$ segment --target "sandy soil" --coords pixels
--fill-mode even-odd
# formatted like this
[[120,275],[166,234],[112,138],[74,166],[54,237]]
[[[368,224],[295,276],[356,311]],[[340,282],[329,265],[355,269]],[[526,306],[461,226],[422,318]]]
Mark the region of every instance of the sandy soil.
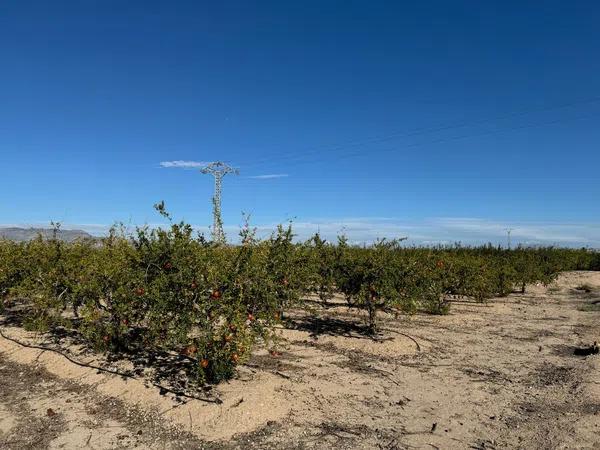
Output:
[[[127,378],[74,364],[55,352],[23,347],[0,337],[0,449],[73,448],[109,449],[118,448],[296,449],[329,448],[549,449],[600,448],[600,356],[573,356],[574,349],[600,339],[600,272],[566,272],[551,287],[532,286],[526,294],[515,294],[483,305],[457,300],[448,316],[386,317],[383,323],[384,339],[373,341],[365,336],[361,318],[338,302],[315,306],[319,315],[290,314],[290,327],[281,330],[280,355],[272,356],[266,349],[258,350],[236,379],[197,394],[205,400],[187,398],[180,373],[160,371],[156,361],[130,362],[95,357],[67,336],[41,335],[24,332],[4,316],[3,334],[30,343],[65,349],[73,360],[130,373]],[[174,394],[153,384],[166,385],[181,394]],[[577,288],[586,284],[591,288],[590,293]]]

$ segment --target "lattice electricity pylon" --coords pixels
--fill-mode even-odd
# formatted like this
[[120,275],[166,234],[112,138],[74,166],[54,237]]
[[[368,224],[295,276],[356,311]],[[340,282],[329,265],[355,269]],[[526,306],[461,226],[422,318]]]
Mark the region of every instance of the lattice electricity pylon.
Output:
[[507,244],[509,251],[511,248],[511,234],[514,229],[512,228],[508,228],[505,230],[507,233]]
[[226,174],[231,173],[236,175],[240,172],[237,169],[233,168],[222,162],[214,162],[201,169],[202,174],[210,174],[214,176],[215,182],[215,186],[213,200],[213,226],[212,233],[213,241],[219,243],[225,243],[226,241],[221,214],[221,203],[222,181],[223,178]]

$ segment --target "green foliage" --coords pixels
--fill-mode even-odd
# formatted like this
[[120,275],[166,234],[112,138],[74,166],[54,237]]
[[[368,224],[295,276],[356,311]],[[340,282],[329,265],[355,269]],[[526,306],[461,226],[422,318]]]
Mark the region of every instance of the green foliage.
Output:
[[317,294],[321,301],[328,301],[334,297],[336,286],[336,276],[338,268],[337,265],[340,260],[340,254],[343,250],[342,245],[335,247],[322,239],[318,232],[312,238],[308,240],[304,248],[309,266],[308,286],[308,290]]
[[378,332],[378,316],[383,312],[394,312],[447,314],[454,296],[468,297],[480,302],[518,290],[524,292],[527,285],[534,283],[550,284],[560,270],[597,269],[600,265],[598,253],[584,249],[524,248],[509,250],[491,246],[475,247],[406,248],[397,240],[381,240],[368,247],[351,246],[343,235],[334,243],[326,242],[317,234],[305,243],[295,243],[291,225],[281,226],[267,239],[261,241],[247,223],[240,232],[241,244],[234,247],[211,242],[194,234],[191,225],[174,223],[161,202],[155,206],[158,212],[171,222],[168,228],[139,228],[130,236],[120,227],[114,227],[103,240],[83,240],[67,244],[54,237],[50,239],[38,238],[26,243],[0,242],[0,308],[15,299],[23,299],[27,312],[25,326],[31,329],[43,330],[59,325],[78,331],[91,346],[101,351],[134,351],[140,348],[181,353],[195,362],[199,382],[215,382],[232,377],[237,365],[245,361],[257,341],[270,342],[274,337],[273,330],[288,309],[302,306],[307,294],[316,294],[323,302],[342,294],[350,306],[365,311],[372,334]]

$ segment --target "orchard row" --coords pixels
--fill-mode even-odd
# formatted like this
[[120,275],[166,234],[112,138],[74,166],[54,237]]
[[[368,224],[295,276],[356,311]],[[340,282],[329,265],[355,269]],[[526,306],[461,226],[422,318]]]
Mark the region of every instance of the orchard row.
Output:
[[377,333],[378,315],[380,311],[447,313],[455,296],[464,296],[479,301],[525,289],[531,283],[550,283],[561,270],[600,269],[600,255],[592,251],[549,248],[521,248],[510,250],[489,246],[482,247],[406,248],[397,241],[380,241],[368,247],[351,246],[342,236],[334,243],[326,242],[317,235],[305,243],[294,243],[291,227],[280,227],[269,239],[259,240],[248,226],[241,230],[241,244],[237,246],[218,246],[195,234],[189,225],[177,223],[166,229],[138,229],[132,237],[115,229],[103,240],[85,240],[69,243],[56,239],[37,239],[23,244],[0,240],[0,288],[4,305],[19,309],[27,328],[41,330],[61,326],[75,331],[97,350],[133,350],[141,348],[181,353],[194,361],[199,382],[214,382],[232,377],[236,366],[247,358],[257,340],[269,343],[275,326],[282,321],[287,310],[303,306],[307,294],[316,295],[325,302],[337,294],[343,296],[350,306],[365,310],[371,332]]

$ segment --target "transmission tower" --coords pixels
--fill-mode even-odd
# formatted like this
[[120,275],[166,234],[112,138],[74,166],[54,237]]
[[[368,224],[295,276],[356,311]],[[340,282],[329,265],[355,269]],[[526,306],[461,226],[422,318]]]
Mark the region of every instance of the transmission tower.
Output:
[[202,174],[210,174],[214,176],[215,182],[214,195],[212,200],[213,204],[213,222],[212,237],[214,242],[221,243],[225,243],[226,241],[221,214],[221,203],[222,181],[223,178],[226,174],[231,173],[236,175],[239,173],[237,169],[233,168],[222,162],[214,162],[201,169]]
[[507,232],[507,240],[508,248],[510,251],[511,247],[511,232],[515,229],[511,228],[507,228],[505,231]]

